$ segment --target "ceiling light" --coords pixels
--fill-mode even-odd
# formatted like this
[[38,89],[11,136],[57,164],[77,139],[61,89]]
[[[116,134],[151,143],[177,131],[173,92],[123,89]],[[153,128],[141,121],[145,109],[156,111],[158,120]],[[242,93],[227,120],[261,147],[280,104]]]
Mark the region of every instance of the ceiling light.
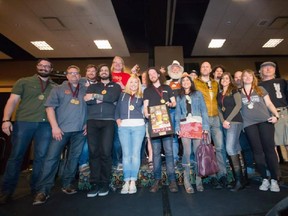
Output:
[[44,41],[32,41],[30,42],[40,50],[54,50],[49,44]]
[[96,45],[98,49],[112,49],[112,48],[108,40],[94,40],[94,42]]
[[275,47],[285,39],[270,39],[261,47],[264,48],[274,48]]
[[225,42],[227,40],[225,39],[212,39],[210,43],[209,44],[208,48],[221,48]]

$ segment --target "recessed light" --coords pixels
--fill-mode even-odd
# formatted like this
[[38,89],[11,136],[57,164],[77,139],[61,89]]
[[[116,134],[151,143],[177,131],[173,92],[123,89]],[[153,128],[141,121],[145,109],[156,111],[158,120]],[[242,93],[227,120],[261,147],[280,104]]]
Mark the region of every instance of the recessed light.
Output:
[[270,39],[261,47],[264,48],[274,48],[275,47],[283,41],[285,39]]
[[208,47],[209,48],[221,48],[225,42],[227,40],[225,39],[212,39],[209,44]]
[[40,50],[54,50],[49,44],[44,41],[32,41],[30,42]]
[[94,42],[96,45],[98,49],[112,49],[112,47],[109,42],[108,40],[94,40]]

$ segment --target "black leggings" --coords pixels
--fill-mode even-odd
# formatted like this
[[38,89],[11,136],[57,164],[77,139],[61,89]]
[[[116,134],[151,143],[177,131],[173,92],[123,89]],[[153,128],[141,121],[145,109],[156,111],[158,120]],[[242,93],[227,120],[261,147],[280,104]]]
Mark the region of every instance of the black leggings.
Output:
[[275,129],[273,124],[266,122],[262,122],[264,123],[260,123],[249,126],[245,128],[245,131],[251,144],[257,169],[258,169],[262,178],[267,178],[266,169],[267,167],[270,172],[271,176],[272,179],[277,180],[278,180],[278,178],[277,174],[279,174],[279,166],[276,151],[275,153],[275,148],[274,133]]

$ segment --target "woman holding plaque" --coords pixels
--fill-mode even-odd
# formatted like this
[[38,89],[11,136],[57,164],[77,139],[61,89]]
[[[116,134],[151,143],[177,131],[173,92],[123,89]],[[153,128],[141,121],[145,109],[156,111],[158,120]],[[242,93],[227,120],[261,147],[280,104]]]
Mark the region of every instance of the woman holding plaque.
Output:
[[[257,169],[263,179],[261,186],[258,188],[263,191],[267,191],[269,189],[273,192],[279,192],[280,190],[277,182],[278,178],[277,173],[279,173],[279,166],[275,150],[274,133],[274,123],[276,123],[279,118],[279,115],[275,107],[271,101],[269,96],[266,90],[262,87],[258,85],[258,81],[253,71],[249,69],[245,69],[242,74],[243,89],[241,90],[242,104],[242,108],[243,126],[252,147]],[[266,169],[270,171],[271,177],[271,184],[268,179]]]
[[239,141],[240,134],[243,126],[242,123],[243,122],[242,117],[240,111],[242,105],[241,100],[241,95],[238,90],[237,86],[235,85],[232,77],[229,72],[224,72],[220,80],[220,91],[217,98],[219,107],[219,116],[223,126],[224,138],[225,138],[226,148],[227,153],[230,157],[234,172],[234,177],[236,181],[234,186],[230,191],[238,191],[243,189],[243,179],[244,181],[240,160],[241,147]]
[[121,94],[118,101],[116,108],[115,114],[115,118],[118,126],[118,133],[122,149],[123,172],[125,184],[122,186],[121,194],[133,194],[137,192],[136,183],[137,178],[140,165],[141,157],[141,148],[145,133],[145,123],[143,114],[142,110],[143,104],[143,96],[140,79],[135,75],[131,75],[127,82],[126,86],[124,90]]
[[[181,88],[179,95],[177,96],[177,100],[175,120],[176,121],[175,128],[176,133],[179,135],[181,130],[180,127],[180,121],[184,121],[188,118],[197,116],[202,118],[202,133],[208,133],[209,129],[209,123],[207,110],[203,96],[201,92],[196,90],[195,86],[190,76],[185,72],[180,80]],[[200,139],[193,139],[185,137],[180,137],[183,145],[183,152],[182,165],[184,168],[184,186],[187,193],[194,193],[194,190],[190,182],[190,158],[192,151],[196,154],[196,150],[200,144]],[[197,175],[197,169],[196,172],[196,190],[200,192],[204,190],[201,177]]]

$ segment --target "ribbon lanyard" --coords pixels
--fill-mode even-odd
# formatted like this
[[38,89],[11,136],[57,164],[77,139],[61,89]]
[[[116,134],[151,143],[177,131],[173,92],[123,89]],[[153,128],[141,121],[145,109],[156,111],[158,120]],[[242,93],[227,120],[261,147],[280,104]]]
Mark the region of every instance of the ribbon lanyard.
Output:
[[247,93],[244,87],[243,89],[245,94],[247,99],[248,99],[248,102],[250,102],[251,98],[252,86],[249,93],[249,96]]
[[162,100],[163,98],[163,90],[161,86],[158,88],[160,88],[160,92],[154,85],[154,87],[157,93],[161,98]]
[[79,88],[79,83],[78,83],[76,88],[74,92],[73,90],[70,82],[68,82],[68,85],[72,93],[72,97],[74,98],[78,98]]
[[45,83],[45,87],[43,84],[43,80],[39,77],[38,78],[40,83],[41,89],[41,93],[43,94],[47,88],[49,83],[48,79]]

